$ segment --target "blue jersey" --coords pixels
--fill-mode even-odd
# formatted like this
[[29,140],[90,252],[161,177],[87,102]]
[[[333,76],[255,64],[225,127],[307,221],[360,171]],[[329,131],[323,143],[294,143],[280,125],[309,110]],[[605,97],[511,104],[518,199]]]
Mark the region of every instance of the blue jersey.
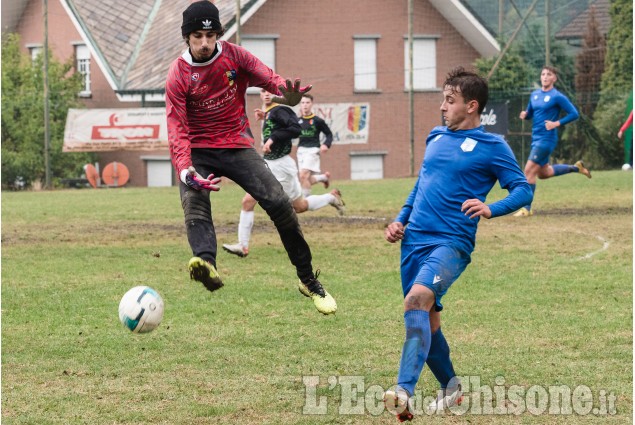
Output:
[[[579,115],[577,110],[567,97],[554,88],[548,91],[536,90],[531,94],[526,111],[527,113],[525,119],[533,119],[532,126],[532,146],[538,146],[555,148],[558,138],[558,132],[557,128],[550,130],[545,129],[545,121],[559,121],[562,126],[579,118]],[[565,116],[559,120],[559,117],[562,110],[566,112]]]
[[504,215],[514,211],[531,202],[533,195],[528,183],[515,158],[511,149],[502,137],[486,132],[482,126],[475,129],[452,131],[445,127],[437,127],[432,130],[426,142],[426,149],[418,180],[396,220],[407,226],[402,244],[438,244],[449,243],[469,254],[474,249],[477,226],[480,218],[470,219],[460,210],[464,201],[476,198],[484,202],[487,195],[498,179],[502,188],[510,191],[506,197],[489,205],[493,217]]

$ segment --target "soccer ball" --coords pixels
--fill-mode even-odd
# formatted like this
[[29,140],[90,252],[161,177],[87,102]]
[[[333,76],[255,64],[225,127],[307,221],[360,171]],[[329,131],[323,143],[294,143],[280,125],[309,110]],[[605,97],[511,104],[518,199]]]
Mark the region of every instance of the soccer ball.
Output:
[[120,302],[119,307],[119,318],[122,324],[131,331],[135,333],[146,333],[151,331],[158,327],[163,317],[164,307],[164,303],[158,292],[147,286],[136,286],[125,293]]
[[622,170],[624,171],[628,171],[632,169],[632,167],[629,163],[625,163],[624,165],[623,163]]

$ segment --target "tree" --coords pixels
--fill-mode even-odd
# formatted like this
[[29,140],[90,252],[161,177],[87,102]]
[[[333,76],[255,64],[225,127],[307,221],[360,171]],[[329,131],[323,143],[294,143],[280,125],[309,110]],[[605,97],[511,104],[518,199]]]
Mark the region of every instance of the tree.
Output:
[[[42,181],[45,175],[44,146],[44,109],[42,59],[41,55],[34,61],[20,50],[20,38],[15,34],[10,34],[2,38],[2,100],[1,123],[2,144],[1,148],[2,160],[2,188],[14,188],[17,180],[29,187],[37,181]],[[73,72],[72,62],[63,64],[55,60],[49,52],[49,86],[50,104],[51,170],[54,184],[59,184],[60,179],[81,176],[83,164],[92,161],[93,155],[85,153],[62,153],[64,128],[68,109],[81,107],[77,94],[81,89],[81,74]]]
[[[532,75],[532,71],[530,67],[519,53],[512,47],[501,61],[498,67],[488,81],[489,91],[496,97],[503,97],[507,95],[513,95],[517,94],[519,90],[529,90],[534,79]],[[491,58],[478,58],[475,63],[476,68],[481,75],[487,75],[496,61],[496,57]]]
[[604,38],[600,33],[596,16],[595,7],[592,6],[590,11],[589,20],[587,24],[587,31],[584,37],[582,51],[576,56],[576,66],[575,87],[577,95],[577,101],[580,112],[590,117],[593,115],[599,99],[599,93],[601,78],[604,71],[604,63],[606,52],[606,44]]
[[560,144],[554,154],[565,161],[577,158],[586,158],[589,164],[591,157],[593,165],[596,169],[598,165],[597,157],[593,154],[601,142],[594,124],[591,119],[598,103],[601,78],[604,68],[604,62],[606,51],[606,43],[599,30],[595,9],[594,5],[590,9],[589,19],[587,23],[587,31],[584,36],[581,51],[576,55],[575,66],[576,72],[574,82],[576,96],[575,102],[580,114],[580,119],[576,122],[569,125],[564,129]]
[[[632,0],[612,0],[610,8],[611,24],[608,34],[606,45],[605,70],[602,75],[600,97],[598,105],[593,115],[593,123],[597,131],[599,142],[591,154],[595,161],[596,168],[617,168],[623,163],[623,153],[622,142],[616,138],[616,134],[621,124],[626,118],[633,105],[628,103],[629,96],[632,100],[633,84],[633,36],[632,32],[633,20],[633,5]],[[624,138],[632,138],[632,132],[629,132]]]
[[624,120],[623,116],[624,108],[627,103],[629,97],[629,93],[623,93],[611,102],[597,108],[593,117],[593,123],[600,143],[590,151],[588,157],[595,168],[607,169],[614,168],[619,168],[623,163],[624,158],[623,142],[617,138],[616,134]]
[[633,25],[633,5],[632,0],[612,0],[610,8],[611,26],[608,33],[607,41],[606,70],[602,78],[602,89],[603,95],[612,96],[617,96],[626,91],[633,91],[633,35],[632,31]]

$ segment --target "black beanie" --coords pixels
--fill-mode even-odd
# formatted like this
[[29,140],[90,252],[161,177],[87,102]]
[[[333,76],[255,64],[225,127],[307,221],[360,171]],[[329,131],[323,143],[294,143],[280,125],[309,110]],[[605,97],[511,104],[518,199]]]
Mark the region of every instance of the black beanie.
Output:
[[183,13],[183,22],[181,27],[183,36],[186,37],[192,32],[200,30],[209,30],[218,32],[222,31],[222,26],[219,19],[219,12],[216,6],[212,3],[206,0],[193,2]]

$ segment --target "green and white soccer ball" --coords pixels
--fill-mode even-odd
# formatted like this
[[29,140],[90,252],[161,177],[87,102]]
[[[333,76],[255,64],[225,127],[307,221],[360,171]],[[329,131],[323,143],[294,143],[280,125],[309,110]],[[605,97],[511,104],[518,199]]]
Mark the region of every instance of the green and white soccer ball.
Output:
[[126,328],[135,333],[148,333],[158,327],[162,320],[164,311],[164,303],[158,292],[147,286],[137,286],[129,290],[122,298],[119,305],[119,318],[121,322]]

